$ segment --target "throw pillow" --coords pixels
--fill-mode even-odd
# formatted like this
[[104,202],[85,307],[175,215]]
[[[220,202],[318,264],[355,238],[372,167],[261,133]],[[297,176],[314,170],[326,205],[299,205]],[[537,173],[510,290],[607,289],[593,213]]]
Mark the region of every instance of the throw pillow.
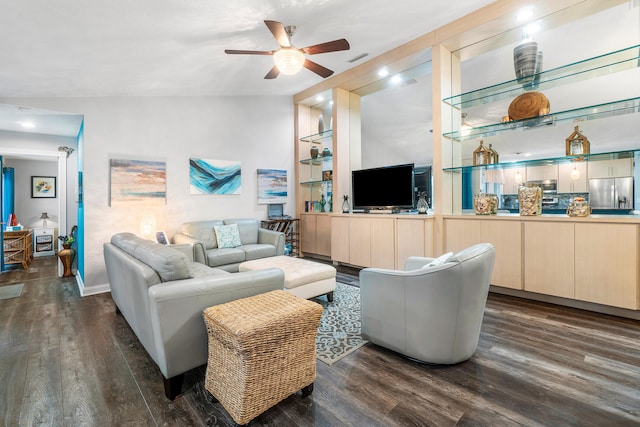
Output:
[[219,225],[214,226],[214,228],[218,245],[218,248],[234,248],[242,245],[240,238],[239,232],[237,224],[232,224],[230,225]]
[[448,252],[435,259],[426,265],[425,267],[432,267],[441,265],[445,263],[453,254],[453,252]]

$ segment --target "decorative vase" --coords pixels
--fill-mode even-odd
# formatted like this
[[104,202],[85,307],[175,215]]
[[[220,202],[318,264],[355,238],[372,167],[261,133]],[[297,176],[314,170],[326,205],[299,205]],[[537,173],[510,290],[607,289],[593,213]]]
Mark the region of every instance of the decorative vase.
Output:
[[325,210],[325,206],[327,202],[323,194],[322,196],[321,194],[321,198],[319,202],[320,204],[320,212],[326,212]]
[[316,159],[318,157],[319,151],[317,146],[312,146],[310,150],[310,154],[312,159]]
[[530,216],[541,215],[542,211],[542,188],[536,184],[527,183],[527,184],[520,186],[518,190],[518,197],[520,213],[521,216]]
[[322,151],[322,155],[323,157],[330,156],[331,154],[331,153],[330,149],[325,147]]
[[528,84],[533,81],[536,71],[538,56],[538,46],[537,42],[526,38],[516,45],[513,50],[513,56],[516,79],[520,84]]
[[75,256],[75,251],[71,249],[65,247],[64,249],[58,252],[58,256],[64,267],[63,277],[69,277],[73,276],[71,267]]
[[481,193],[474,195],[474,208],[476,215],[497,215],[498,200],[498,196],[496,194],[488,193]]
[[419,199],[417,203],[417,210],[419,214],[426,214],[429,207],[428,203],[426,200],[426,194],[425,192],[421,192],[419,196]]
[[342,212],[345,213],[350,213],[350,209],[349,196],[347,195],[343,195]]

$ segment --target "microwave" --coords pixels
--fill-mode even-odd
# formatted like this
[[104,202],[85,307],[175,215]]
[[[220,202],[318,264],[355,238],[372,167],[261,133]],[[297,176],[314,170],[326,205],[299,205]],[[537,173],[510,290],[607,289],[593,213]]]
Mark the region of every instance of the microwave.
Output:
[[556,193],[557,191],[557,180],[553,180],[549,179],[551,180],[545,180],[529,181],[529,183],[535,184],[541,187],[543,191],[543,193]]

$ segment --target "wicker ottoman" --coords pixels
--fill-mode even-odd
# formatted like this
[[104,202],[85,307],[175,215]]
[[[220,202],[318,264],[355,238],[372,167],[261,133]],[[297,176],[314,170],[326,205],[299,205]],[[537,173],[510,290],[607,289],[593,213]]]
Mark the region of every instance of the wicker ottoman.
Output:
[[203,314],[208,333],[209,352],[205,383],[205,388],[222,404],[237,424],[244,424],[299,390],[303,390],[303,397],[311,393],[316,374],[316,359],[315,340],[323,309],[321,305],[305,300],[281,290],[270,292],[206,308]]

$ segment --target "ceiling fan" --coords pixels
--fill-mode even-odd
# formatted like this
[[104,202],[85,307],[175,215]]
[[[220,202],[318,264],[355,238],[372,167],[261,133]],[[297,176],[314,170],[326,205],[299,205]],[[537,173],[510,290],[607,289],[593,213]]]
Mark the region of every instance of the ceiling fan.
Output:
[[264,22],[269,29],[280,46],[280,49],[268,51],[240,50],[235,50],[227,49],[224,53],[231,54],[273,55],[275,64],[273,68],[266,74],[265,79],[274,79],[281,73],[289,75],[296,74],[303,66],[324,78],[329,77],[334,72],[306,58],[304,54],[311,55],[346,50],[350,50],[350,45],[346,39],[341,39],[306,47],[301,49],[294,47],[291,43],[291,38],[295,32],[296,26],[285,26],[281,23],[276,21],[266,20]]

